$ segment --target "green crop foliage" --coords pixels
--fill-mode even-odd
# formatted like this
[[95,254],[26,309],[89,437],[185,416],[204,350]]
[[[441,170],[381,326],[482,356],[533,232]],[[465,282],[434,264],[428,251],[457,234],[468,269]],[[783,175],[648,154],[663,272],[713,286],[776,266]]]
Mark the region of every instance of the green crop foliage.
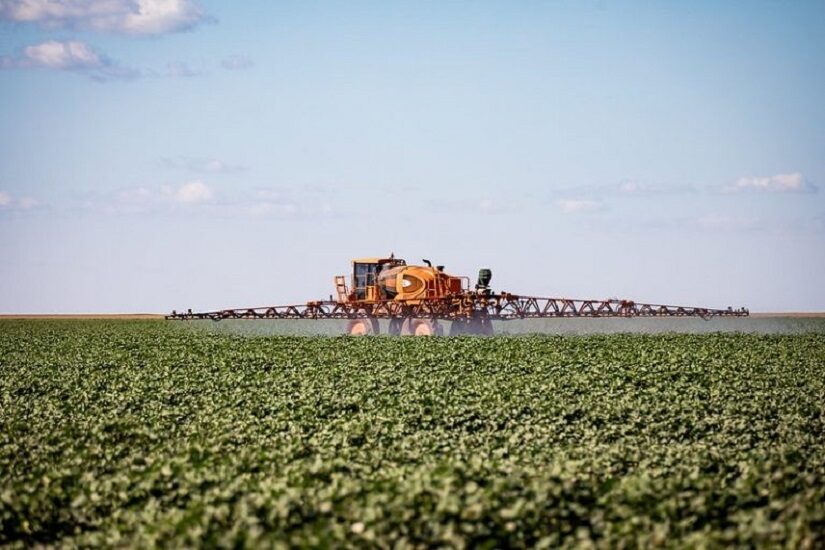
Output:
[[193,331],[174,323],[110,321],[0,321],[0,546],[194,546],[543,547],[825,547],[825,337],[821,335],[639,335],[424,338],[374,338],[245,337]]

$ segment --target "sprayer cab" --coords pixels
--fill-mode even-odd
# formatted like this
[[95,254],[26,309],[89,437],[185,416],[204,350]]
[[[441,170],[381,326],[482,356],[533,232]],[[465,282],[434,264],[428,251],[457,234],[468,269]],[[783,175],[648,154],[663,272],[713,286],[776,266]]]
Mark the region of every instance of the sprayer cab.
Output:
[[489,287],[492,277],[492,271],[487,268],[483,268],[479,270],[479,272],[476,287],[476,291],[489,291]]
[[376,301],[380,299],[377,282],[379,274],[385,269],[390,269],[397,267],[405,266],[406,262],[402,259],[397,259],[392,256],[389,258],[363,258],[353,260],[353,269],[352,273],[351,284],[353,299],[357,301]]
[[466,291],[469,286],[469,280],[465,277],[452,276],[444,272],[444,266],[439,265],[434,267],[427,259],[422,261],[427,265],[408,265],[405,260],[391,256],[387,258],[362,258],[353,260],[353,267],[350,290],[341,289],[343,277],[335,277],[339,296],[339,302],[356,303],[374,303],[388,300],[413,304],[428,299],[441,298]]

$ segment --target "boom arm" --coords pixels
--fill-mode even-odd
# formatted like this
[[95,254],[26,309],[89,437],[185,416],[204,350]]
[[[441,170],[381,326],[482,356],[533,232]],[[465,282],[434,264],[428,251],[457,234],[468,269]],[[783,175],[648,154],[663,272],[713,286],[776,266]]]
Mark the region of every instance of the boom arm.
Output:
[[715,316],[734,317],[749,316],[749,311],[744,308],[715,309],[700,307],[650,304],[618,299],[594,300],[521,296],[508,293],[465,292],[440,298],[421,300],[416,303],[407,303],[390,300],[371,303],[332,301],[309,302],[304,305],[271,306],[231,309],[202,312],[173,312],[165,318],[170,320],[223,319],[299,319],[424,318],[448,320],[459,320],[481,317],[493,320],[510,320],[530,318],[615,317],[697,317],[708,319]]

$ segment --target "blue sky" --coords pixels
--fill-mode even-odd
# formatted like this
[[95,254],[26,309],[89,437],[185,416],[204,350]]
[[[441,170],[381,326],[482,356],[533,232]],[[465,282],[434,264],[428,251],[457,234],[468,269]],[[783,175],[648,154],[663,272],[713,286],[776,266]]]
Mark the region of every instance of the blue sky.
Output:
[[526,294],[583,298],[625,297],[643,301],[716,307],[745,306],[757,311],[825,311],[825,32],[824,2],[329,2],[218,2],[175,0],[0,0],[0,312],[129,312],[297,303],[330,295],[333,275],[348,272],[350,258],[395,253],[413,262],[428,257],[456,273],[474,276],[479,267],[491,267],[495,289]]

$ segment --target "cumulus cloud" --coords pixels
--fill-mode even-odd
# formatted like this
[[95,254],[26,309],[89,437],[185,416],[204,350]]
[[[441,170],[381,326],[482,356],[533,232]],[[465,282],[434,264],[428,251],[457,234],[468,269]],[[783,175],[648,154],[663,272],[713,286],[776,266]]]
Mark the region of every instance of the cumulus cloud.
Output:
[[174,193],[174,198],[176,202],[188,204],[207,202],[213,198],[214,194],[213,190],[201,181],[193,181],[180,186]]
[[195,180],[177,185],[143,186],[122,189],[117,192],[91,198],[85,202],[85,207],[112,213],[129,213],[168,212],[175,211],[180,208],[187,208],[200,205],[213,204],[216,194],[213,188],[200,180]]
[[617,184],[610,185],[600,188],[602,193],[609,195],[616,195],[624,197],[645,197],[653,195],[670,195],[691,194],[701,190],[692,184],[667,183],[643,181],[636,179],[623,179]]
[[33,23],[48,28],[66,28],[138,35],[153,35],[190,29],[200,23],[209,19],[199,5],[191,0],[0,0],[0,19],[22,23]]
[[221,61],[221,66],[227,70],[241,70],[250,68],[254,65],[251,59],[245,55],[234,55],[226,58]]
[[800,172],[785,174],[779,174],[771,176],[757,177],[745,177],[739,178],[729,190],[737,192],[742,191],[750,191],[773,192],[788,193],[809,192],[816,191],[816,187],[811,184]]
[[46,69],[68,71],[84,74],[96,80],[102,81],[120,78],[131,78],[139,76],[139,71],[121,66],[106,57],[84,42],[75,40],[61,41],[51,40],[24,48],[18,56],[6,56],[0,57],[0,68],[7,69]]
[[21,64],[27,64],[49,68],[60,69],[77,69],[98,68],[104,65],[103,59],[88,45],[79,41],[68,41],[64,42],[48,41],[43,43],[26,47],[23,51],[23,55],[21,59]]
[[[635,180],[621,180],[615,189],[619,194],[626,195],[646,195],[656,193],[660,193],[664,191],[662,187],[653,185]],[[684,191],[684,188],[676,186],[669,189],[673,192],[679,192]]]
[[311,196],[297,188],[261,188],[253,190],[229,189],[218,189],[200,180],[193,180],[184,183],[124,188],[116,192],[88,195],[75,204],[81,208],[112,214],[194,216],[207,214],[246,219],[251,216],[263,219],[286,220],[327,218],[341,215],[324,197]]
[[561,199],[555,201],[555,205],[565,213],[572,213],[595,210],[602,204],[597,201],[588,199],[577,199]]

